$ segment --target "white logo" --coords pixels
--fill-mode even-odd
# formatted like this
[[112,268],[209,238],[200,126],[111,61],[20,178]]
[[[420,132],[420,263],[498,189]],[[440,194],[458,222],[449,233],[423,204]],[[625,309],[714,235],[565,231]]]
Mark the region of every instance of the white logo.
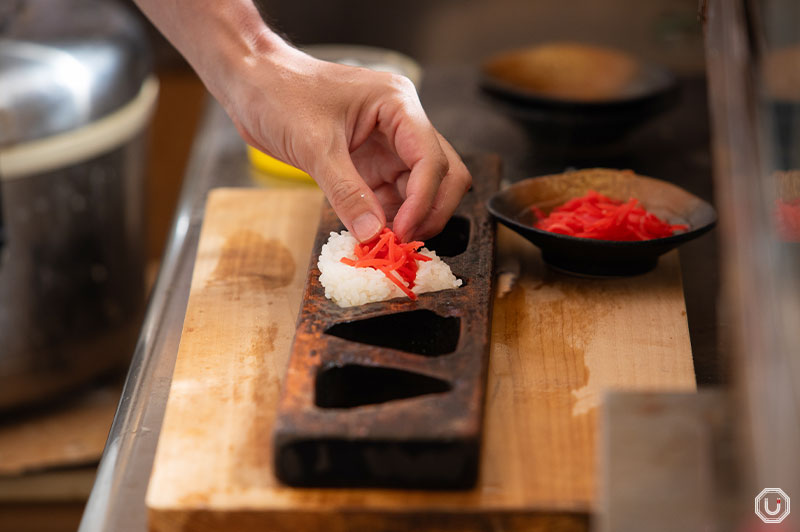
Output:
[[755,514],[765,523],[780,523],[790,514],[790,498],[784,491],[778,488],[764,488],[755,498]]

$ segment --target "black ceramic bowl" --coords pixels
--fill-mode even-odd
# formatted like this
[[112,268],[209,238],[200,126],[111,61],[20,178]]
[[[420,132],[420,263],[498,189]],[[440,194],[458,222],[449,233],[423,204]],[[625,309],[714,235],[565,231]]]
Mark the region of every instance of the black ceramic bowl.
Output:
[[523,124],[533,136],[544,142],[573,145],[574,147],[606,144],[620,140],[634,129],[673,105],[678,100],[678,87],[676,77],[663,66],[641,61],[622,51],[589,45],[572,43],[554,43],[496,54],[482,64],[480,82],[484,93],[498,109]]
[[[655,268],[659,256],[713,228],[716,222],[716,213],[711,205],[677,186],[667,182],[637,175],[629,171],[596,168],[526,179],[518,182],[494,195],[488,202],[488,209],[497,220],[526,238],[541,249],[544,261],[556,269],[575,274],[593,276],[623,276],[643,273]],[[531,209],[534,205],[546,213],[572,198],[584,195],[591,189],[615,199],[626,200],[632,197],[638,199],[646,209],[671,224],[688,224],[690,229],[669,237],[643,241],[607,241],[568,236],[533,228],[536,218]]]

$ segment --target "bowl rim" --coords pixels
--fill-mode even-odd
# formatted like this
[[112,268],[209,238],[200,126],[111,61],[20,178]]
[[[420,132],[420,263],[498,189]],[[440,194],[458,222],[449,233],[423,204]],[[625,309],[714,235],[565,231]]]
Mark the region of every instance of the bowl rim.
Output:
[[[604,48],[612,49],[630,56],[644,71],[656,73],[661,77],[660,82],[632,94],[613,97],[588,100],[572,99],[563,97],[549,96],[539,92],[523,88],[488,73],[488,65],[493,61],[506,54],[524,51],[547,43],[540,43],[535,45],[515,48],[495,53],[483,59],[479,66],[479,84],[483,90],[494,97],[507,102],[531,106],[551,106],[557,108],[583,110],[594,108],[616,107],[643,103],[677,91],[678,87],[677,76],[673,71],[665,65],[641,58],[637,55],[615,47],[595,45]],[[579,43],[592,46],[592,43]]]

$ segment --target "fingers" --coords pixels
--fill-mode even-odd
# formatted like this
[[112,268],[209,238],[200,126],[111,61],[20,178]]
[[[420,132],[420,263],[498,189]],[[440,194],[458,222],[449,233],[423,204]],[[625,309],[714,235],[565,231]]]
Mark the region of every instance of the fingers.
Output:
[[396,181],[397,189],[405,199],[394,218],[393,229],[403,241],[431,236],[439,233],[455,210],[471,183],[471,176],[452,146],[436,131],[425,114],[412,86],[400,106],[391,110],[392,115],[389,119],[379,116],[378,122],[389,139],[398,157],[411,171]]
[[378,199],[357,172],[346,149],[333,150],[332,155],[321,158],[326,161],[314,171],[313,176],[322,189],[339,218],[351,233],[361,242],[368,241],[378,234],[386,224],[385,214]]
[[382,206],[386,217],[387,222],[393,221],[398,211],[404,200],[395,184],[391,183],[385,183],[372,190],[375,194]]
[[424,221],[410,238],[423,240],[436,235],[441,231],[454,212],[463,196],[470,189],[472,178],[468,170],[458,155],[452,147],[444,138],[440,136],[440,142],[449,162],[449,169],[439,187],[432,206]]
[[395,148],[399,156],[410,169],[405,187],[405,200],[399,209],[394,220],[394,232],[404,241],[410,240],[429,215],[441,183],[449,171],[449,159],[442,148],[436,131],[423,115],[421,120],[417,117],[410,117],[408,123],[398,127],[395,136]]

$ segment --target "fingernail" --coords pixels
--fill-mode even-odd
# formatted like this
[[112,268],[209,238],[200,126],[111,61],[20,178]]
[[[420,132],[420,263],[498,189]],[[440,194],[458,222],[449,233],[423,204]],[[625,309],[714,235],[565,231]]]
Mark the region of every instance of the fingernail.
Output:
[[366,241],[377,235],[380,230],[382,225],[379,219],[374,214],[367,212],[358,216],[353,222],[353,230],[357,239],[362,242]]

